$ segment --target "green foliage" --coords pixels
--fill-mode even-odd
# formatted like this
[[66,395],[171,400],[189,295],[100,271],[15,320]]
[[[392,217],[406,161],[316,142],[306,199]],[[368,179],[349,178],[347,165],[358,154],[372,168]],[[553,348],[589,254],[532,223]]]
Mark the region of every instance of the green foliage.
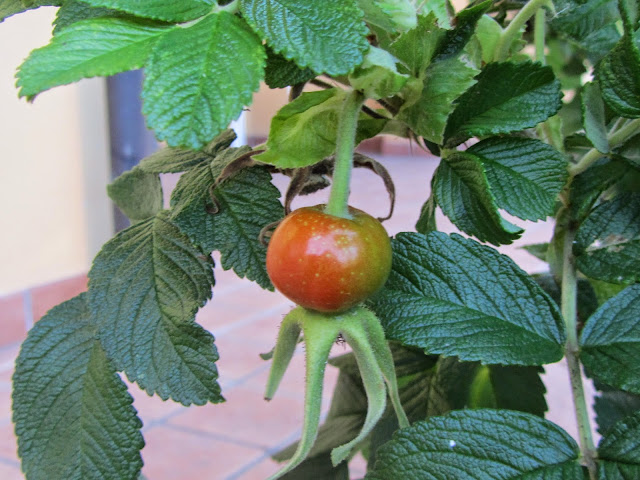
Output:
[[552,423],[531,415],[517,412],[485,409],[453,412],[443,417],[434,417],[414,425],[395,434],[393,440],[381,448],[373,471],[367,474],[367,480],[420,479],[426,469],[436,469],[445,478],[453,480],[465,480],[471,478],[480,480],[530,478],[540,478],[577,479],[581,476],[578,447],[568,434]]
[[249,23],[268,43],[277,52],[283,54],[285,58],[293,60],[301,67],[309,67],[315,72],[339,75],[348,73],[362,61],[364,52],[367,48],[366,34],[367,30],[362,20],[362,12],[357,6],[355,0],[327,0],[317,3],[311,3],[299,0],[241,0],[241,11]]
[[478,360],[486,364],[539,365],[559,360],[562,356],[565,332],[560,315],[554,303],[526,273],[522,271],[507,257],[500,255],[494,250],[462,237],[434,232],[426,236],[408,233],[398,234],[393,243],[394,254],[392,272],[384,290],[372,300],[372,306],[384,325],[387,336],[408,345],[423,348],[430,353],[439,353],[458,356],[463,360]]
[[143,2],[133,2],[125,0],[81,0],[85,3],[94,7],[101,7],[119,10],[141,17],[172,22],[183,22],[195,19],[204,15],[212,10],[215,0],[183,0],[179,2],[167,2],[163,0],[146,0]]
[[479,240],[488,242],[498,245],[511,243],[522,235],[523,229],[505,220],[500,216],[495,199],[491,191],[483,165],[476,156],[463,152],[451,154],[441,163],[436,172],[433,185],[436,202],[451,221],[463,232],[476,236]]
[[285,215],[279,200],[280,192],[269,182],[270,176],[263,167],[255,167],[241,172],[217,185],[216,181],[223,169],[231,162],[250,150],[246,147],[226,150],[209,162],[205,162],[191,169],[182,176],[172,195],[171,203],[172,207],[171,220],[196,244],[206,251],[219,250],[222,255],[222,265],[225,270],[232,268],[241,277],[246,277],[256,282],[266,289],[273,289],[265,268],[266,247],[258,241],[261,229],[267,225],[279,220]]
[[[369,462],[367,479],[639,479],[640,317],[640,56],[638,5],[634,0],[582,0],[471,2],[463,10],[444,0],[180,0],[175,2],[118,0],[0,1],[0,19],[45,5],[58,6],[51,43],[32,52],[16,73],[19,95],[30,100],[46,90],[85,78],[144,68],[143,108],[149,128],[168,145],[108,185],[109,196],[134,224],[105,244],[92,265],[88,292],[55,308],[31,330],[17,361],[13,397],[19,451],[27,479],[136,479],[140,472],[141,425],[118,371],[150,393],[187,405],[222,402],[213,336],[194,321],[197,311],[211,298],[214,285],[212,251],[220,252],[221,266],[272,290],[265,262],[269,232],[285,215],[280,192],[270,181],[275,173],[292,178],[284,203],[331,184],[330,212],[346,211],[352,145],[381,134],[401,136],[434,156],[412,159],[411,176],[435,170],[414,202],[423,202],[414,233],[395,233],[392,272],[385,286],[366,303],[378,316],[363,307],[335,318],[298,309],[274,351],[275,379],[269,378],[267,397],[271,398],[302,330],[309,362],[303,439],[275,456],[293,462],[273,478],[347,479],[346,459],[360,449]],[[227,127],[250,103],[262,80],[271,88],[292,87],[289,100],[271,120],[268,140],[261,147],[230,148],[237,135]],[[529,275],[494,249],[462,236],[438,232],[437,206],[461,232],[496,246],[515,242],[533,222],[553,217],[554,235],[527,250],[549,264],[549,273]],[[565,358],[569,367],[581,449],[558,427],[546,421],[542,366]],[[321,408],[320,387],[327,357],[337,336],[349,342],[354,353],[329,361],[341,370],[330,410],[314,444]],[[583,367],[596,382],[595,410],[602,439],[597,455],[579,375]],[[370,161],[365,165],[382,177],[397,210],[418,212],[382,166]],[[165,212],[159,175],[181,174]]]
[[414,131],[426,139],[437,144],[443,144],[444,134],[448,119],[455,107],[453,102],[457,99],[476,82],[474,78],[479,72],[467,59],[459,57],[453,57],[430,64],[422,77],[422,92],[417,101],[406,106],[402,111],[400,117]]
[[620,5],[625,33],[612,50],[600,62],[597,69],[597,78],[601,86],[603,98],[616,114],[630,118],[636,118],[640,116],[640,102],[638,98],[640,94],[640,49],[638,45],[635,31],[637,27],[629,16],[629,12],[625,11],[625,1],[620,1]]
[[144,220],[157,214],[163,207],[163,199],[162,188],[159,175],[152,173],[147,173],[143,169],[136,167],[120,176],[111,184],[107,186],[107,191],[110,197],[113,201],[133,223]]
[[399,92],[408,80],[408,75],[402,74],[397,71],[395,58],[385,50],[371,46],[363,62],[353,73],[349,75],[349,81],[353,88],[362,92],[368,98],[378,99],[392,96]]
[[595,397],[594,407],[597,417],[598,431],[604,435],[619,421],[628,416],[640,410],[640,395],[637,395],[622,391],[601,384],[595,383],[600,391],[598,396]]
[[417,12],[409,0],[358,0],[358,6],[364,11],[364,19],[366,22],[391,32],[401,32],[413,29],[417,24]]
[[637,220],[640,216],[640,193],[624,193],[609,201],[603,202],[595,208],[585,220],[577,232],[574,250],[577,256],[577,266],[587,276],[612,283],[628,284],[636,282],[640,277],[640,224]]
[[[338,120],[346,95],[343,90],[335,89],[329,89],[322,91],[305,93],[282,108],[272,120],[266,152],[255,156],[256,160],[275,165],[280,168],[299,168],[315,164],[334,153],[338,131]],[[356,143],[374,136],[380,132],[385,124],[386,120],[365,118],[359,124],[359,129],[356,136]]]
[[634,393],[640,394],[640,285],[634,285],[628,287],[620,293],[602,305],[589,319],[584,328],[580,339],[582,350],[581,358],[586,368],[593,377],[609,385]]
[[58,10],[54,23],[55,26],[53,31],[54,35],[59,33],[68,26],[82,20],[87,20],[96,18],[111,17],[124,17],[128,16],[124,12],[104,7],[94,7],[80,0],[66,0]]
[[116,18],[99,18],[76,23],[67,27],[55,36],[49,45],[33,51],[21,66],[17,75],[17,84],[20,88],[20,95],[32,98],[37,94],[52,87],[71,83],[87,77],[104,76],[142,67],[149,56],[159,37],[171,30],[170,26],[152,23],[142,23],[131,20]]
[[522,219],[529,220],[543,219],[554,213],[557,197],[564,185],[567,177],[564,156],[539,140],[513,137],[509,138],[490,138],[478,143],[464,152],[457,152],[445,157],[445,162],[441,163],[434,177],[435,200],[452,222],[463,231],[485,241],[498,245],[510,243],[521,235],[522,229],[503,219],[498,211],[499,207]]
[[532,62],[520,63],[504,62],[488,64],[476,78],[477,83],[457,100],[455,109],[449,118],[445,132],[445,145],[452,147],[473,136],[482,136],[509,133],[532,127],[557,113],[561,105],[561,94],[559,82],[555,78],[551,69]]
[[89,310],[87,294],[83,293],[53,309],[36,324],[23,344],[16,363],[13,394],[14,409],[13,418],[19,440],[19,455],[23,458],[22,468],[28,479],[110,479],[135,478],[143,465],[139,450],[145,445],[140,431],[142,424],[132,405],[132,399],[98,339],[98,328]]
[[170,398],[186,405],[222,401],[215,362],[218,358],[212,335],[193,321],[196,311],[210,298],[213,282],[212,261],[189,243],[185,235],[169,220],[166,211],[122,231],[106,244],[97,256],[89,273],[89,303],[92,319],[96,322],[104,349],[119,370],[124,370],[130,380],[136,382],[150,394],[156,393],[164,399]]
[[213,161],[217,154],[220,153],[229,147],[237,137],[233,130],[227,129],[214,138],[212,141],[201,150],[192,150],[184,148],[172,147],[165,148],[158,151],[143,159],[140,164],[140,168],[147,173],[174,173],[183,172],[202,164]]
[[490,138],[472,146],[466,151],[473,154],[483,165],[491,191],[498,207],[523,220],[541,220],[555,213],[556,199],[567,181],[566,162],[564,156],[550,146],[538,140],[514,137],[504,137],[500,138]]
[[444,60],[458,55],[463,49],[474,33],[475,26],[484,13],[491,7],[491,0],[487,0],[474,6],[461,11],[456,18],[455,28],[446,32],[442,42],[436,52],[435,61]]
[[7,18],[16,14],[24,12],[28,10],[37,8],[41,6],[49,5],[54,6],[60,6],[63,1],[50,0],[52,1],[42,0],[4,0],[0,5],[0,24]]
[[[243,21],[225,11],[205,18],[192,26],[173,30],[162,37],[157,43],[145,69],[146,76],[143,89],[144,111],[148,123],[154,130],[158,138],[166,141],[172,146],[184,146],[196,149],[206,144],[240,114],[243,106],[249,103],[264,73],[265,53],[260,40]],[[238,68],[238,57],[242,58],[242,68]]]
[[310,68],[300,68],[295,62],[288,60],[283,56],[274,52],[271,48],[267,47],[267,58],[265,70],[265,83],[271,88],[284,88],[288,86],[303,83],[315,77],[315,73]]
[[598,151],[605,153],[609,152],[605,113],[605,107],[598,84],[590,83],[584,86],[582,97],[582,103],[583,123],[586,136]]
[[598,455],[602,462],[601,465],[600,478],[607,480],[611,479],[630,480],[637,478],[640,473],[640,412],[637,413],[621,420],[612,427],[601,440],[598,449]]

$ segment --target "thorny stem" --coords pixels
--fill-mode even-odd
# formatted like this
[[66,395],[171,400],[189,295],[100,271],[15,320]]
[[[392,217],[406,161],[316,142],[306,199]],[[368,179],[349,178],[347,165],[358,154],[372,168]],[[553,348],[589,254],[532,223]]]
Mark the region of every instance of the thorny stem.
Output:
[[579,435],[581,453],[585,464],[589,472],[590,480],[597,480],[597,471],[595,459],[596,451],[592,435],[583,385],[579,355],[579,350],[577,326],[577,281],[575,261],[572,251],[573,241],[575,232],[569,227],[565,233],[563,249],[563,262],[561,308],[567,331],[566,355]]
[[521,30],[529,19],[534,16],[541,7],[548,3],[549,0],[530,0],[518,13],[513,19],[505,30],[500,38],[494,54],[494,61],[504,61],[508,56],[510,47],[519,34]]
[[[611,148],[621,145],[623,143],[640,132],[640,119],[636,119],[619,128],[621,129],[615,131],[608,136],[608,141]],[[605,155],[594,148],[586,153],[578,163],[570,167],[569,171],[572,176],[575,176],[585,171],[595,162]]]
[[339,120],[335,161],[333,176],[333,182],[328,203],[325,211],[329,214],[340,217],[348,218],[348,202],[352,165],[353,153],[355,146],[355,139],[358,117],[362,106],[365,100],[365,96],[360,92],[353,90],[346,95]]

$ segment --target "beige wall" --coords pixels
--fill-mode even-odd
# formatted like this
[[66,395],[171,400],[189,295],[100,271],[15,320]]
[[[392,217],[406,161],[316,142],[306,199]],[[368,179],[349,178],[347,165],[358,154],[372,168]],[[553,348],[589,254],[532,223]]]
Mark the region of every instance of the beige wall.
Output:
[[14,76],[16,68],[32,49],[48,43],[51,22],[56,9],[42,8],[8,19],[0,25],[0,223],[2,230],[0,237],[0,295],[26,287],[70,276],[87,270],[98,247],[111,235],[111,217],[105,187],[108,176],[104,90],[104,81],[96,79],[82,82],[78,85],[57,88],[39,95],[33,104],[18,99]]

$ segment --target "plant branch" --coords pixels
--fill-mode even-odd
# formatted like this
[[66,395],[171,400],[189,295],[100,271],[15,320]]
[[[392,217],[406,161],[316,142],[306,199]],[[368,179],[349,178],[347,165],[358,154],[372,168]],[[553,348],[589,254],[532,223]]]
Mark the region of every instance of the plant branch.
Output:
[[336,156],[333,174],[333,181],[329,200],[325,211],[329,214],[341,217],[348,218],[348,200],[353,159],[353,153],[355,146],[355,139],[358,117],[365,98],[363,94],[355,90],[353,90],[346,95],[339,120],[338,129],[336,151]]
[[[631,121],[619,129],[608,136],[608,141],[611,149],[620,145],[640,132],[640,119],[636,119]],[[569,172],[573,177],[585,171],[594,163],[606,154],[599,152],[597,149],[593,148],[587,152],[578,163],[569,168]]]
[[579,435],[580,447],[583,460],[589,472],[590,480],[597,480],[597,471],[595,459],[595,448],[588,413],[583,384],[579,355],[579,349],[577,325],[577,281],[575,261],[572,251],[574,233],[569,226],[565,234],[563,248],[563,262],[561,308],[567,331],[566,355]]
[[539,8],[535,14],[534,37],[535,50],[536,54],[536,61],[543,65],[546,63],[545,52],[546,23],[545,25],[546,17],[545,11],[543,8]]
[[502,34],[499,40],[494,56],[494,61],[503,61],[508,57],[510,48],[513,42],[520,33],[520,31],[525,25],[528,20],[534,16],[541,7],[548,3],[548,0],[530,0],[516,15]]
[[226,11],[233,14],[237,13],[239,10],[239,0],[235,0],[224,6],[218,8],[219,11]]
[[312,79],[308,82],[310,83],[321,88],[326,89],[337,88],[336,86],[324,81],[317,78]]

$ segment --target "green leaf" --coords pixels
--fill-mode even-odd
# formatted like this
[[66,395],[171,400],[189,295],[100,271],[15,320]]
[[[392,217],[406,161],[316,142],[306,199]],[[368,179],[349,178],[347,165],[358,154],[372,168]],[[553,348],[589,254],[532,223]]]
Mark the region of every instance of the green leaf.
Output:
[[495,57],[495,51],[500,39],[503,34],[503,30],[499,23],[490,16],[485,14],[478,19],[474,35],[478,42],[480,49],[483,62],[488,63],[492,62]]
[[602,96],[609,107],[618,115],[629,118],[640,118],[640,50],[630,35],[625,35],[616,45],[602,60],[596,70],[596,77],[602,91]]
[[613,23],[619,19],[616,0],[554,0],[554,4],[556,13],[550,20],[550,25],[555,31],[564,36],[567,36],[576,40],[584,40],[595,31],[597,31],[608,25]]
[[421,209],[420,216],[415,226],[417,232],[425,234],[429,233],[433,231],[437,231],[436,218],[436,207],[437,207],[434,196],[430,195],[426,202],[423,205]]
[[445,0],[420,0],[418,3],[419,13],[425,16],[431,14],[433,14],[437,20],[438,25],[444,29],[448,30],[452,28],[448,2]]
[[127,17],[124,13],[113,9],[98,7],[93,7],[80,0],[66,0],[58,10],[54,22],[55,27],[53,31],[54,35],[58,34],[70,25],[82,20],[109,17]]
[[602,439],[598,447],[598,456],[600,465],[599,478],[603,480],[633,480],[639,478],[640,474],[640,411],[633,415],[623,419],[613,426]]
[[449,117],[455,108],[454,101],[476,83],[474,77],[480,72],[472,66],[468,59],[457,57],[453,57],[433,63],[426,69],[423,79],[423,89],[419,99],[401,110],[399,118],[405,122],[414,132],[428,140],[439,145],[443,143],[446,124]]
[[312,3],[302,0],[241,0],[240,7],[243,15],[254,30],[260,34],[276,52],[283,54],[286,59],[294,60],[301,67],[308,67],[318,73],[326,73],[330,75],[340,75],[348,73],[362,62],[363,54],[369,46],[366,39],[367,29],[362,20],[362,13],[355,0],[327,0]]
[[[297,168],[312,165],[331,155],[335,151],[339,119],[346,92],[338,89],[330,89],[321,91],[304,93],[299,97],[286,105],[272,118],[267,146],[267,151],[253,158],[258,161],[275,165],[281,168]],[[356,135],[356,144],[379,133],[387,120],[364,118],[358,123],[358,131]]]
[[580,340],[581,348],[581,361],[592,376],[603,383],[634,393],[640,393],[640,285],[634,285],[627,288],[601,306],[588,320],[582,332]]
[[[172,206],[171,218],[190,239],[206,251],[219,250],[222,255],[222,265],[225,270],[232,268],[240,276],[255,281],[264,288],[272,290],[273,288],[266,271],[266,247],[259,242],[258,238],[262,228],[281,219],[285,215],[279,199],[280,191],[270,183],[271,176],[262,166],[246,169],[226,180],[210,192],[222,170],[228,163],[251,150],[247,146],[240,149],[230,149],[219,155],[211,164],[205,163],[193,168],[182,176],[173,193],[171,202]],[[218,205],[213,204],[211,193],[215,196]]]
[[433,192],[437,203],[445,214],[459,229],[484,241],[498,245],[503,244],[510,244],[522,234],[523,230],[502,218],[498,212],[498,206],[491,191],[484,167],[480,161],[475,155],[464,152],[458,152],[450,155],[438,166],[433,179]]
[[433,478],[445,478],[449,480],[478,480],[544,478],[575,480],[582,477],[581,468],[578,462],[579,453],[577,444],[568,434],[555,424],[530,414],[500,410],[481,409],[477,410],[456,411],[442,417],[434,417],[397,432],[391,441],[380,449],[374,469],[366,475],[366,480],[403,480],[424,478],[424,472],[438,472]]
[[389,53],[385,50],[371,46],[362,64],[356,68],[354,72],[349,75],[349,82],[353,88],[362,92],[368,98],[378,99],[383,98],[390,97],[398,93],[406,83],[409,77],[405,74],[398,73],[396,66],[396,59]]
[[640,279],[640,221],[640,193],[626,193],[617,196],[612,200],[604,202],[597,206],[586,219],[577,231],[574,247],[574,252],[577,257],[577,266],[587,276],[612,283],[628,284],[636,282]]
[[488,11],[491,6],[492,2],[488,0],[476,5],[466,8],[458,13],[455,20],[455,29],[447,31],[434,57],[434,61],[439,61],[456,56],[463,50],[474,33],[478,20]]
[[490,188],[498,207],[521,219],[536,221],[554,214],[557,199],[567,180],[567,162],[563,155],[552,147],[538,140],[518,137],[490,138],[471,146],[466,153],[475,155],[483,165]]
[[50,310],[31,330],[21,348],[13,379],[13,418],[18,438],[18,451],[26,477],[32,480],[79,480],[92,479],[119,480],[125,478],[136,478],[142,466],[140,454],[144,441],[140,432],[142,424],[132,405],[132,399],[97,339],[96,332],[87,304],[87,294],[80,295]]
[[562,104],[560,85],[554,76],[551,68],[532,62],[517,63],[489,63],[476,78],[477,83],[457,100],[455,109],[449,118],[445,132],[446,147],[453,147],[473,136],[481,136],[510,133],[532,127],[557,113]]
[[147,173],[139,167],[136,167],[131,170],[124,173],[111,184],[107,186],[107,191],[109,196],[123,213],[134,223],[156,215],[163,208],[163,199],[162,186],[158,174],[151,173]]
[[389,32],[402,32],[410,30],[416,27],[417,23],[417,19],[416,10],[409,0],[357,0],[358,5],[364,13],[364,20],[369,23]]
[[600,394],[595,397],[594,408],[599,433],[605,435],[616,423],[629,415],[640,411],[640,395],[636,395],[606,386],[595,382]]
[[595,204],[604,192],[621,179],[628,171],[628,166],[623,162],[605,158],[598,161],[588,169],[575,177],[572,181],[570,193],[570,200],[569,204],[571,217],[577,224],[581,224],[590,212]]
[[306,82],[314,78],[316,75],[310,68],[300,68],[295,62],[288,60],[283,56],[274,52],[271,48],[267,47],[266,50],[267,54],[267,58],[265,70],[265,83],[271,88],[282,88]]
[[81,0],[94,7],[105,7],[123,11],[141,17],[172,22],[184,22],[198,18],[212,11],[216,4],[215,0],[184,0],[169,2],[162,0],[147,0],[135,2],[128,0]]
[[211,296],[211,288],[214,282],[211,259],[205,256],[168,219],[165,211],[154,217],[123,230],[105,245],[95,259],[89,274],[91,316],[99,327],[99,335],[106,352],[119,370],[124,370],[130,380],[136,382],[150,394],[156,393],[164,400],[170,398],[185,405],[222,401],[215,362],[219,358],[213,342],[213,336],[193,321],[195,313]]
[[609,153],[609,145],[607,136],[608,132],[606,127],[605,108],[599,87],[596,83],[588,83],[584,88],[582,92],[582,102],[583,124],[586,136],[596,149],[602,153]]
[[[427,356],[419,350],[401,347],[391,344],[398,380],[400,387],[399,392],[403,407],[411,422],[422,420],[429,416],[442,415],[455,409],[488,407],[514,409],[534,414],[543,417],[547,407],[544,397],[545,389],[539,375],[543,369],[539,367],[521,367],[481,366],[475,362],[460,362],[454,357],[441,357]],[[375,464],[376,449],[390,440],[392,435],[398,428],[394,413],[389,408],[372,434],[368,457],[370,468]],[[480,398],[479,392],[486,393],[484,397]]]
[[143,159],[140,163],[140,168],[147,173],[174,173],[183,172],[202,164],[210,162],[214,159],[217,154],[226,149],[236,140],[237,136],[233,130],[228,129],[220,133],[217,137],[201,150],[193,150],[175,147],[168,147],[160,150]]
[[526,367],[491,365],[483,368],[488,370],[488,377],[495,401],[494,407],[525,412],[544,418],[548,407],[545,398],[546,389],[540,377],[545,370],[541,367]]
[[392,271],[384,290],[371,300],[372,307],[380,318],[388,338],[438,354],[455,355],[465,360],[507,365],[540,365],[557,361],[562,358],[565,333],[560,313],[553,301],[538,285],[509,258],[488,247],[455,234],[449,236],[439,232],[427,234],[401,233],[393,240],[393,262]]
[[526,251],[533,256],[542,261],[547,262],[547,252],[549,248],[549,243],[545,242],[546,243],[541,243],[526,245],[519,247]]
[[20,0],[3,0],[0,4],[0,24],[7,18],[16,14],[20,13],[46,5],[53,5],[57,6],[60,5],[60,1],[54,1],[48,2],[44,1],[40,1],[28,3]]
[[208,16],[190,27],[176,29],[161,38],[156,45],[145,70],[146,74],[142,95],[144,100],[143,111],[159,139],[167,141],[170,146],[184,146],[197,149],[209,142],[240,114],[243,106],[251,103],[253,93],[257,90],[264,73],[265,53],[260,40],[248,27],[244,21],[229,13],[223,11],[217,14]]
[[150,23],[144,23],[118,18],[100,18],[75,23],[54,36],[50,44],[44,47],[34,50],[20,67],[17,76],[17,85],[20,89],[19,95],[33,98],[36,94],[56,86],[72,83],[83,78],[109,75],[142,67],[159,38],[171,31],[175,27]]
[[421,16],[418,17],[418,24],[415,28],[403,34],[388,47],[388,51],[396,57],[404,65],[407,73],[411,73],[415,77],[422,78],[437,48],[445,34],[444,30],[437,26],[435,15]]

